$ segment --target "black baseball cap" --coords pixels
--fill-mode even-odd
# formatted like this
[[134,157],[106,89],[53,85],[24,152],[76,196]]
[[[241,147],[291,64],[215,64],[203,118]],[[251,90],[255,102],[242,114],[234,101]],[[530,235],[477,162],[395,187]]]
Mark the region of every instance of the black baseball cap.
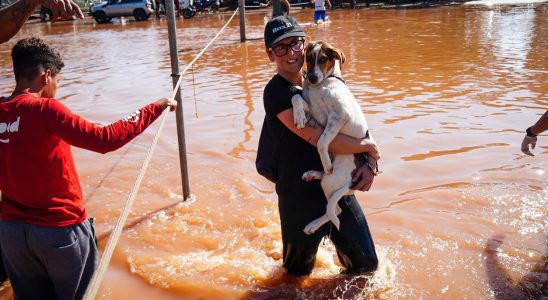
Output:
[[266,24],[264,33],[265,47],[270,48],[277,43],[282,40],[289,37],[304,37],[307,35],[303,32],[302,28],[296,21],[293,17],[284,15],[276,17],[271,20]]

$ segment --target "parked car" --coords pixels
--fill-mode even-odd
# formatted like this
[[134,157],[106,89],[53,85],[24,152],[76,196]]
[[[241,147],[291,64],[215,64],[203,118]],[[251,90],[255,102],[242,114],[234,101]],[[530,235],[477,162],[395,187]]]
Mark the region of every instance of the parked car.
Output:
[[[258,9],[260,5],[260,3],[265,4],[269,1],[267,0],[245,0],[245,3],[246,9]],[[221,1],[221,7],[225,6],[229,8],[229,10],[234,10],[239,7],[238,0],[223,0],[225,1]]]
[[113,17],[132,16],[138,21],[147,20],[154,11],[152,8],[152,4],[150,0],[108,0],[92,6],[90,10],[90,15],[99,23],[109,23]]

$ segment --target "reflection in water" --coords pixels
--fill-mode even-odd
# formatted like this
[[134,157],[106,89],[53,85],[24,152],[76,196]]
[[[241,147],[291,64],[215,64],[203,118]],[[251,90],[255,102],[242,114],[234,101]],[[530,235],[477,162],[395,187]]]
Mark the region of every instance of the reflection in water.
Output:
[[416,154],[406,157],[401,158],[406,161],[418,160],[422,160],[434,157],[457,154],[485,148],[493,147],[497,147],[508,146],[508,144],[500,143],[489,144],[485,145],[469,147],[463,147],[458,149],[438,151],[430,151],[429,153],[421,154]]
[[232,156],[237,157],[240,157],[240,152],[244,151],[249,152],[253,152],[257,150],[254,146],[248,149],[244,146],[249,142],[251,138],[251,134],[254,130],[253,124],[249,119],[251,115],[254,111],[254,105],[247,72],[248,68],[248,64],[247,63],[249,58],[247,46],[246,44],[242,44],[241,48],[243,53],[241,54],[242,62],[238,65],[240,65],[243,72],[242,78],[243,88],[245,92],[246,98],[245,96],[246,101],[245,104],[247,108],[246,114],[244,118],[244,122],[247,127],[244,131],[244,140],[239,143],[233,150],[228,153]]
[[[331,243],[321,245],[313,275],[296,282],[283,277],[279,217],[273,186],[254,172],[255,151],[264,114],[261,92],[275,70],[264,53],[263,35],[265,10],[246,13],[248,42],[241,44],[236,20],[198,62],[192,74],[185,75],[182,90],[191,189],[196,198],[183,204],[174,117],[170,116],[100,291],[103,299],[205,299],[326,298],[436,299],[495,298],[492,276],[486,274],[485,240],[497,232],[507,236],[505,246],[509,249],[497,257],[511,279],[522,278],[544,257],[548,194],[546,174],[548,167],[547,150],[533,158],[521,154],[519,146],[524,130],[548,107],[548,26],[548,3],[516,6],[457,6],[410,10],[331,10],[329,26],[304,26],[311,40],[325,39],[345,52],[348,61],[343,66],[344,79],[359,100],[383,157],[379,164],[384,173],[378,177],[371,191],[357,194],[377,244],[380,266],[373,276],[349,278],[339,275],[340,266]],[[0,95],[10,94],[13,87],[10,51],[16,39],[31,35],[42,36],[63,54],[65,65],[58,97],[73,111],[97,123],[107,124],[155,99],[169,95],[172,87],[165,19],[121,24],[95,24],[91,20],[27,25],[14,40],[0,46]],[[139,138],[118,152],[101,155],[74,148],[75,158],[89,214],[95,217],[101,250],[123,206],[156,129],[154,125]],[[229,13],[177,21],[181,65],[185,67],[228,19]],[[307,9],[291,11],[301,23],[311,23],[312,11]],[[10,300],[9,289],[2,289],[0,298]],[[541,135],[538,146],[547,148]]]

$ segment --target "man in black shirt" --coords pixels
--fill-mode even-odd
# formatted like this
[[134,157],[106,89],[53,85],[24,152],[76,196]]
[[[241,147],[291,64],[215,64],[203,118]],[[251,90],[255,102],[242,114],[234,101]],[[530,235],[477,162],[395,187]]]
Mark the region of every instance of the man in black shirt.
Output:
[[[316,147],[317,141],[323,130],[314,120],[310,120],[305,128],[300,130],[294,125],[291,101],[292,96],[301,90],[297,87],[302,86],[301,68],[304,62],[304,41],[305,35],[301,28],[292,17],[280,16],[269,21],[265,28],[265,44],[268,58],[277,65],[277,73],[269,82],[265,88],[263,97],[266,114],[265,120],[269,132],[277,149],[277,178],[276,187],[281,223],[283,246],[283,265],[289,275],[309,275],[313,269],[317,251],[322,238],[328,235],[335,246],[340,261],[348,273],[372,272],[377,268],[378,262],[373,241],[363,212],[354,196],[345,196],[339,202],[343,212],[338,216],[341,222],[339,231],[331,223],[327,223],[312,235],[306,235],[303,230],[307,224],[325,213],[327,201],[319,181],[304,182],[301,178],[303,173],[310,170],[322,170],[322,165]],[[339,134],[329,147],[330,152],[337,154],[368,153],[378,158],[377,146],[369,140],[360,140]],[[355,170],[356,190],[368,190],[374,178],[368,167],[364,166]]]

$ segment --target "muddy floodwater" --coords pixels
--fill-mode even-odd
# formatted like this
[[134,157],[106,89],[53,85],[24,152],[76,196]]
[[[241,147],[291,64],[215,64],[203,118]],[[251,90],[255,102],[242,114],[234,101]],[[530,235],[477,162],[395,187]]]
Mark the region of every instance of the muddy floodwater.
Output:
[[[329,10],[330,24],[312,25],[312,9],[291,10],[312,40],[323,39],[342,49],[348,61],[342,66],[345,80],[359,101],[382,155],[381,171],[370,192],[357,192],[357,198],[367,217],[381,263],[373,276],[343,277],[332,243],[321,244],[313,275],[298,282],[278,280],[282,274],[280,225],[274,186],[255,172],[254,160],[264,113],[261,92],[275,70],[264,53],[263,30],[268,10],[246,12],[248,42],[240,43],[238,17],[184,77],[182,90],[191,193],[196,199],[183,203],[174,113],[168,118],[140,190],[99,291],[97,299],[453,299],[537,298],[547,291],[548,221],[548,134],[539,136],[534,158],[521,154],[520,145],[526,128],[533,124],[548,108],[548,2],[513,5],[463,5],[413,9]],[[130,18],[100,25],[89,19],[68,22],[27,24],[10,42],[0,45],[0,95],[8,96],[14,88],[10,51],[18,38],[40,36],[62,53],[65,63],[57,98],[73,111],[91,121],[106,124],[122,118],[146,103],[171,94],[172,87],[166,19],[135,22]],[[96,218],[96,229],[101,253],[130,192],[160,122],[156,123],[137,139],[116,152],[104,155],[73,148],[74,155],[89,215]],[[176,21],[181,67],[190,62],[228,20],[230,12]],[[11,299],[9,287],[4,285],[2,299]]]

